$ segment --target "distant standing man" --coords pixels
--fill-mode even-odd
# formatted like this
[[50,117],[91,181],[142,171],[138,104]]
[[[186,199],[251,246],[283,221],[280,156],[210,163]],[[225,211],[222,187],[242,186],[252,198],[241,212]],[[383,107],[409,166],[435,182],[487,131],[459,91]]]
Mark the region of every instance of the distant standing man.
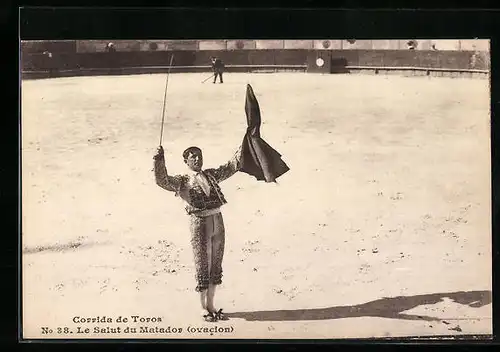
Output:
[[219,183],[227,179],[240,170],[241,147],[231,160],[218,168],[202,169],[203,163],[203,158],[201,149],[197,147],[189,147],[183,153],[183,159],[189,170],[186,174],[172,176],[167,173],[163,149],[160,145],[154,158],[154,170],[157,185],[168,191],[175,192],[175,196],[180,196],[185,202],[185,209],[190,218],[191,243],[194,255],[196,278],[196,286],[195,291],[200,293],[201,305],[203,312],[203,317],[206,321],[213,322],[227,319],[222,312],[222,309],[216,309],[214,305],[215,287],[222,283],[222,262],[224,253],[225,237],[225,228],[220,208],[227,202],[220,188]]
[[215,57],[211,57],[212,68],[214,73],[214,79],[213,83],[216,83],[217,78],[219,75],[220,83],[223,83],[223,74],[225,66],[223,62],[220,58]]

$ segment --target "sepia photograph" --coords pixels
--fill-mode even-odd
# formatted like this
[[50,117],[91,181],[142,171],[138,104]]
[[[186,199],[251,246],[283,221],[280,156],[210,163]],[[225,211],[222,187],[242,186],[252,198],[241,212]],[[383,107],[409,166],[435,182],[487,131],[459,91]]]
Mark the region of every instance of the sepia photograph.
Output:
[[485,339],[492,338],[492,273],[490,92],[490,42],[488,38],[362,40],[345,38],[300,40],[278,39],[161,39],[108,40],[20,40],[21,201],[22,339],[334,339],[444,337],[479,335]]

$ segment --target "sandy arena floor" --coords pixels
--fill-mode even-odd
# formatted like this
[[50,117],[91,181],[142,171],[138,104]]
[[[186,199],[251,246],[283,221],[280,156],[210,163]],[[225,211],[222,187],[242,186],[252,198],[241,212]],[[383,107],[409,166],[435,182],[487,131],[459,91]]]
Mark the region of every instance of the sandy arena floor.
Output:
[[[155,185],[151,161],[159,141],[165,75],[63,78],[22,82],[23,242],[24,337],[77,338],[324,338],[478,334],[492,334],[491,277],[489,93],[488,80],[416,77],[283,73],[275,74],[226,74],[224,84],[200,83],[207,74],[171,74],[169,83],[167,113],[163,143],[170,174],[186,171],[180,153],[191,144],[204,149],[205,167],[219,166],[230,158],[241,142],[246,128],[244,105],[246,84],[251,83],[259,100],[263,120],[262,137],[281,153],[291,169],[276,185],[260,182],[241,172],[221,185],[228,201],[223,211],[226,227],[226,249],[223,285],[219,288],[216,303],[228,313],[231,320],[210,324],[202,321],[194,286],[194,271],[187,218],[179,199]],[[74,317],[111,317],[112,323],[74,323]],[[133,316],[161,318],[161,323],[132,323]],[[162,333],[139,332],[140,326],[166,328]],[[193,328],[224,328],[213,333]],[[127,323],[115,322],[120,315],[129,319]],[[94,332],[94,327],[119,329]],[[126,327],[139,329],[134,335]]]

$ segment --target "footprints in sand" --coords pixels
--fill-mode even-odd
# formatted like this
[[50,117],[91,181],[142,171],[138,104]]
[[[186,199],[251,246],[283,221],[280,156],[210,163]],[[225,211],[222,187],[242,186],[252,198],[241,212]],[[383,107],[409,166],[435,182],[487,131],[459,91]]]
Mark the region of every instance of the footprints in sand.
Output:
[[65,287],[64,283],[60,283],[54,286],[54,290],[58,291],[62,291]]
[[178,248],[174,243],[166,240],[160,240],[154,245],[140,245],[133,247],[128,247],[122,246],[121,252],[119,253],[128,257],[140,258],[140,260],[149,268],[144,270],[150,270],[152,276],[159,276],[163,274],[177,274],[185,266],[181,261],[181,254],[183,250],[182,248]]
[[[380,190],[377,190],[377,196],[379,197],[383,197],[385,198],[387,196],[389,200],[398,201],[404,199],[404,195],[403,193],[398,191],[394,193],[391,193],[387,191],[382,190],[378,189]],[[368,183],[377,187],[379,184],[379,180],[373,179],[371,179],[367,181]]]
[[101,143],[101,142],[105,141],[110,137],[95,137],[87,140],[88,143],[92,145],[92,144],[96,145]]
[[[397,192],[393,194],[392,194],[388,197],[390,200],[397,201],[404,199],[404,194],[401,192]],[[377,196],[381,197],[385,197],[385,193],[382,191],[378,191],[377,194]]]
[[444,221],[447,225],[451,224],[456,226],[462,224],[467,224],[468,222],[467,215],[468,217],[468,212],[471,207],[471,203],[466,206],[462,207],[454,214],[453,213],[448,216],[444,219]]
[[148,283],[149,282],[145,279],[143,278],[139,278],[135,280],[134,279],[133,283],[137,291],[140,291],[141,287],[147,285]]
[[251,240],[245,242],[243,247],[241,249],[244,255],[243,254],[243,258],[240,259],[240,262],[243,262],[250,257],[251,254],[255,253],[260,252],[260,241],[258,240],[249,241]]
[[102,294],[105,292],[110,291],[116,292],[119,289],[115,286],[110,284],[110,278],[107,278],[103,280],[98,280],[97,282],[99,285],[99,293]]
[[395,254],[388,256],[384,262],[384,264],[389,264],[398,263],[404,260],[410,259],[412,255],[402,252],[397,253],[399,254]]
[[360,273],[365,274],[369,273],[370,269],[371,269],[371,265],[370,265],[366,263],[365,263],[360,266],[359,271]]
[[[271,287],[270,292],[283,297],[289,300],[293,300],[299,292],[298,287],[294,285],[298,277],[303,274],[299,267],[284,267],[279,268],[279,265],[270,265],[270,270],[264,266],[258,265],[262,262],[254,262],[255,256],[270,258],[276,258],[277,255],[283,251],[276,248],[268,248],[262,247],[262,243],[258,240],[247,240],[243,245],[241,249],[243,256],[239,261],[249,269],[245,269],[248,275],[263,277],[270,275],[274,276],[279,273],[279,280],[276,282],[282,282],[284,285]],[[247,261],[250,263],[245,263]]]
[[245,242],[245,246],[241,250],[245,253],[252,253],[259,252],[260,250],[258,246],[260,242],[261,241],[255,240],[253,241],[249,241]]
[[399,200],[403,199],[403,193],[399,192],[396,192],[396,194],[390,196],[389,198],[392,200]]
[[460,228],[468,223],[468,213],[472,205],[470,204],[459,208],[445,217],[434,217],[429,214],[422,215],[422,224],[418,230],[426,232],[433,228],[433,232],[443,236],[458,243],[460,241],[466,242],[465,237],[462,241],[460,234]]
[[62,296],[69,291],[77,291],[81,292],[83,290],[97,292],[101,295],[107,292],[118,292],[118,285],[114,284],[110,277],[104,278],[87,278],[83,279],[77,278],[58,283],[49,289],[53,291]]
[[275,294],[282,295],[288,299],[289,300],[293,300],[297,295],[299,291],[298,287],[296,286],[294,286],[286,290],[277,287],[273,288],[273,291]]

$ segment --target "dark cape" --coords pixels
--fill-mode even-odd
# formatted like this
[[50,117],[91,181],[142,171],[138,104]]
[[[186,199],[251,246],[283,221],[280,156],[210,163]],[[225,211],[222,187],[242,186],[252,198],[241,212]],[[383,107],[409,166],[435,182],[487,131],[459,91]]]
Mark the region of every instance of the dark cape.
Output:
[[275,150],[261,138],[260,133],[261,118],[259,105],[251,86],[247,83],[245,109],[248,127],[242,143],[240,171],[253,176],[258,180],[263,180],[266,182],[276,182],[276,179],[288,171],[290,169],[281,158],[281,154]]

